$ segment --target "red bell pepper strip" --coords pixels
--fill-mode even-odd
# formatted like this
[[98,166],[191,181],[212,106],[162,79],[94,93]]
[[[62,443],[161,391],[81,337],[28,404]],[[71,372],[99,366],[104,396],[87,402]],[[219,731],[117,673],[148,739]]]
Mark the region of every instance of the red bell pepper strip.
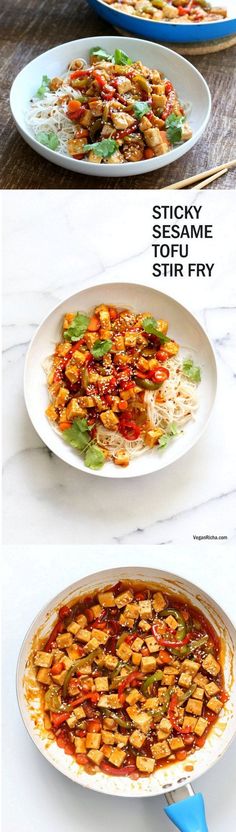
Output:
[[95,80],[101,89],[103,89],[107,86],[107,82],[98,71],[94,70],[93,73],[94,80]]
[[184,728],[178,724],[177,719],[176,712],[178,705],[178,699],[177,694],[173,694],[171,698],[168,710],[168,717],[172,725],[172,726],[177,733],[183,734],[187,734],[192,733],[192,729],[191,726],[187,726]]
[[70,80],[73,80],[80,77],[85,77],[90,75],[92,71],[92,68],[88,68],[90,69],[80,69],[73,72],[72,73],[70,76]]
[[54,643],[58,635],[63,632],[64,626],[63,621],[59,620],[55,626],[54,627],[45,646],[44,647],[44,651],[47,652],[51,652],[53,648]]
[[134,670],[124,678],[118,687],[118,697],[121,698],[124,691],[127,687],[129,687],[132,682],[138,680],[136,681],[141,680],[144,678],[144,674],[138,670]]
[[69,718],[71,711],[77,706],[81,704],[86,700],[89,699],[96,704],[100,696],[95,692],[88,692],[78,697],[72,702],[68,704],[67,710],[61,713],[51,712],[51,720],[54,727],[58,727],[65,721]]
[[118,768],[104,761],[102,761],[100,765],[100,769],[105,773],[109,775],[122,776],[129,776],[135,772],[137,771],[136,766],[133,764]]
[[175,648],[179,648],[187,644],[191,641],[192,637],[192,633],[188,633],[182,640],[172,640],[164,638],[158,631],[157,629],[157,625],[154,624],[152,627],[152,631],[154,636],[159,644],[163,647]]

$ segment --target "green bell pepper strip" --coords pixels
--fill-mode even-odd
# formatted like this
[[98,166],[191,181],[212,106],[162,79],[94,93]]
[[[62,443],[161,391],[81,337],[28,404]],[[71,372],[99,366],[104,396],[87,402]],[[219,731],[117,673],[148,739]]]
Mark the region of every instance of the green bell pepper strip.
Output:
[[46,710],[52,710],[58,713],[61,709],[61,704],[60,699],[58,695],[58,688],[55,686],[50,686],[47,690],[45,694],[45,699],[44,701]]
[[132,725],[131,721],[129,722],[124,719],[116,714],[115,714],[108,709],[104,708],[105,709],[101,709],[103,714],[107,717],[114,719],[120,727],[131,729],[132,729]]
[[141,378],[137,377],[139,376],[134,376],[134,381],[136,385],[137,386],[143,389],[147,390],[151,390],[153,391],[158,390],[163,382],[157,383],[154,382],[149,379]]
[[155,673],[147,677],[143,683],[141,687],[142,692],[145,696],[147,692],[147,691],[150,686],[156,682],[161,680],[163,675],[163,670],[162,672],[159,668]]
[[182,641],[185,637],[187,632],[187,628],[186,623],[183,617],[179,612],[178,610],[170,608],[168,608],[164,610],[158,615],[162,618],[165,618],[171,615],[175,618],[178,624],[178,627],[176,633],[177,640]]
[[172,686],[166,693],[161,704],[159,708],[153,711],[152,712],[153,717],[155,722],[159,722],[165,714],[167,711],[170,701],[171,697],[175,691],[175,686]]
[[175,655],[180,658],[186,657],[196,650],[199,646],[200,647],[205,644],[208,640],[208,636],[206,635],[197,640],[192,641],[187,645],[182,646],[178,649],[173,648],[169,648],[170,653]]
[[196,689],[197,685],[196,684],[192,684],[189,689],[182,694],[181,697],[178,701],[178,705],[182,705],[185,701],[191,697]]
[[63,696],[66,697],[68,692],[68,688],[69,682],[75,670],[82,666],[87,664],[89,660],[93,659],[98,652],[100,648],[98,646],[96,649],[92,651],[86,656],[82,658],[77,660],[68,670],[65,676],[64,682],[63,685]]

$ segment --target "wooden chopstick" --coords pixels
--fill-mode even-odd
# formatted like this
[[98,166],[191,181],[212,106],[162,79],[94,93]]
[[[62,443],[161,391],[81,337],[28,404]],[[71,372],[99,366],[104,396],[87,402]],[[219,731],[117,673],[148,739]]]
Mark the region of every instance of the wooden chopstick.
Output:
[[193,184],[211,176],[219,172],[224,169],[229,169],[236,166],[236,159],[230,161],[209,170],[197,174],[184,180],[181,180],[171,185],[165,187],[160,190],[172,190],[185,188]]
[[226,173],[227,173],[228,169],[227,167],[224,169],[210,177],[209,177],[198,184],[197,184],[190,189],[191,190],[200,190],[204,188],[208,185],[212,183],[212,182],[220,177]]

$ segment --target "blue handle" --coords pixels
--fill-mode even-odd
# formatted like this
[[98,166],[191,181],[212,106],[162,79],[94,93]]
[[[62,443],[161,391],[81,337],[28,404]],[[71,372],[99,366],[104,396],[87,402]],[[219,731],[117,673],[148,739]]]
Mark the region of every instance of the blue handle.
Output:
[[198,793],[198,794],[176,803],[169,806],[164,810],[170,819],[177,827],[182,832],[208,832],[205,814],[205,809],[202,794]]

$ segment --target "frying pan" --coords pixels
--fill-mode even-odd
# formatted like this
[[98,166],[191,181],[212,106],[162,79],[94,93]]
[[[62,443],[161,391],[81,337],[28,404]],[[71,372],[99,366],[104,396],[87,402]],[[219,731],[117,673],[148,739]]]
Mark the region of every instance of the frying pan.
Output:
[[[181,832],[208,832],[202,794],[194,794],[191,782],[209,769],[226,751],[236,732],[236,684],[235,679],[236,661],[236,632],[231,622],[218,604],[201,589],[181,577],[157,569],[142,567],[110,568],[85,577],[61,592],[44,607],[33,622],[22,644],[17,667],[17,694],[19,707],[26,728],[38,749],[52,765],[65,775],[82,786],[108,795],[127,797],[142,797],[165,795],[168,805],[164,811]],[[186,770],[186,759],[159,769],[148,778],[141,778],[136,781],[121,777],[109,777],[100,771],[92,776],[80,769],[77,763],[60,749],[54,741],[49,742],[44,728],[40,705],[40,694],[30,657],[32,649],[36,649],[39,639],[46,637],[53,627],[58,608],[65,603],[69,603],[80,595],[89,594],[93,591],[121,580],[132,580],[158,584],[165,591],[182,596],[204,613],[222,640],[222,652],[221,659],[224,667],[225,685],[230,697],[205,742],[204,747],[193,751],[187,758],[187,764],[191,771]]]

